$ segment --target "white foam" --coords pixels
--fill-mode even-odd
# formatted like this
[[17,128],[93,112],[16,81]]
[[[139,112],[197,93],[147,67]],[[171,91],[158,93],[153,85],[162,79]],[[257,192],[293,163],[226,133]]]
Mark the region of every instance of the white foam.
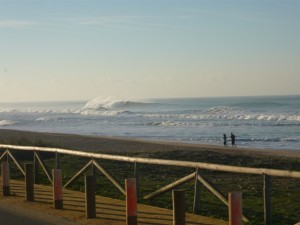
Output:
[[86,103],[86,104],[83,108],[83,110],[88,109],[96,109],[101,110],[106,109],[121,109],[127,107],[127,108],[136,107],[140,107],[150,105],[155,105],[155,103],[143,102],[138,100],[134,100],[124,99],[125,100],[116,99],[111,97],[101,98],[103,97],[98,97],[94,99]]
[[86,105],[82,108],[85,109],[105,109],[109,106],[107,105],[112,102],[112,98],[108,97],[106,98],[98,97],[86,103]]
[[294,114],[260,114],[248,112],[238,112],[230,113],[218,112],[214,111],[214,113],[207,113],[207,110],[206,112],[188,113],[173,114],[171,113],[163,114],[165,113],[149,113],[142,115],[146,118],[151,118],[172,119],[179,119],[200,120],[214,120],[218,119],[229,120],[246,120],[267,121],[278,121],[276,122],[285,121],[300,121],[300,115]]
[[130,112],[122,110],[96,110],[90,109],[86,109],[81,111],[81,115],[85,115],[98,116],[113,116],[122,114],[126,114]]
[[13,125],[17,123],[16,121],[6,120],[0,120],[0,126],[6,126]]
[[29,109],[24,108],[20,108],[18,109],[4,109],[0,110],[0,113],[16,113],[33,114],[50,114],[63,113],[61,114],[67,113],[71,113],[75,114],[80,113],[81,110],[77,109],[41,109],[27,108]]
[[36,121],[50,122],[54,120],[53,118],[45,117],[39,117],[41,118],[37,118]]
[[300,142],[300,136],[297,136],[293,137],[283,138],[282,141],[291,142]]
[[118,100],[111,97],[104,98],[100,97],[98,97],[86,103],[86,104],[83,109],[101,109],[99,110],[105,109],[109,109],[120,108],[125,106],[131,101],[125,100]]

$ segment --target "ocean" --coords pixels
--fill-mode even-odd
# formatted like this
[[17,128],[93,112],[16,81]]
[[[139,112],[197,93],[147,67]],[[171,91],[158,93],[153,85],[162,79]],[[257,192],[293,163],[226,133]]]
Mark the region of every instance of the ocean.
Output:
[[121,100],[110,98],[96,98],[89,101],[59,102],[14,103],[0,103],[0,129],[10,129],[30,131],[64,133],[113,137],[125,137],[149,140],[157,140],[218,145],[223,146],[223,134],[227,134],[229,147],[230,143],[230,133],[235,133],[237,146],[253,148],[285,149],[300,150],[300,96],[270,96],[266,97],[231,97],[209,98],[185,98],[126,100]]

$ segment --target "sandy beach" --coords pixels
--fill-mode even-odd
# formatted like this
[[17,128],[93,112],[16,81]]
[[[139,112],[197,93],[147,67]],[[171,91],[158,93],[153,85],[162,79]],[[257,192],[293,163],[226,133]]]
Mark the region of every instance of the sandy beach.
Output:
[[4,144],[27,145],[44,146],[63,148],[76,150],[96,152],[102,153],[127,154],[130,152],[138,154],[142,153],[169,152],[192,152],[205,153],[210,152],[221,155],[230,155],[248,157],[274,157],[300,159],[300,151],[286,150],[258,149],[236,147],[238,148],[226,147],[222,145],[213,145],[193,144],[173,142],[139,140],[135,139],[112,137],[103,137],[53,133],[34,132],[0,129],[0,143]]

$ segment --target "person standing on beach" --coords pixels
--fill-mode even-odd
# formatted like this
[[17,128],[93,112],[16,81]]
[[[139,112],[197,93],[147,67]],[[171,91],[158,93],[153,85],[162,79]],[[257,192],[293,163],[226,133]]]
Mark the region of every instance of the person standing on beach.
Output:
[[231,139],[232,147],[236,147],[235,140],[236,137],[235,136],[231,131]]
[[223,134],[224,146],[227,147],[228,147],[227,142],[227,138],[226,134]]

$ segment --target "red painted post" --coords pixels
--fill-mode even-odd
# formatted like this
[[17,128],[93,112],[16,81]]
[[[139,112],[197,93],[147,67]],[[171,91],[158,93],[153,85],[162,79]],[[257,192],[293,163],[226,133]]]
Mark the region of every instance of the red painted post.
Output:
[[52,171],[53,183],[53,197],[54,209],[62,209],[63,207],[62,187],[62,179],[61,170],[57,169],[53,169]]
[[2,183],[3,196],[9,196],[10,194],[10,180],[9,165],[8,161],[2,161],[1,166],[2,171],[2,175],[3,185]]
[[126,225],[137,225],[137,199],[136,186],[136,182],[135,178],[125,179],[126,197]]
[[228,194],[229,208],[229,225],[242,225],[242,214],[243,216],[242,207],[242,193],[240,192],[232,192]]

